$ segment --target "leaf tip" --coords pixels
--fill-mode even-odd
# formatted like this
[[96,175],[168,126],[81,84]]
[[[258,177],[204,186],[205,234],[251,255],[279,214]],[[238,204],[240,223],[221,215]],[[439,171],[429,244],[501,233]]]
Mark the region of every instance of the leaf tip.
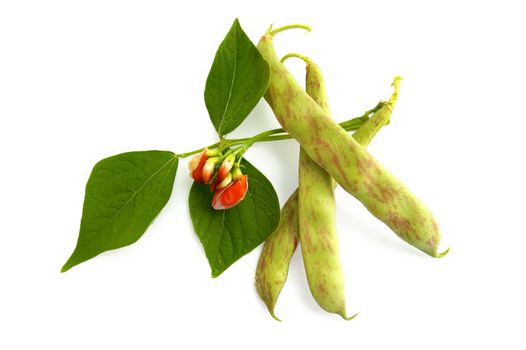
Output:
[[349,317],[347,317],[345,313],[341,314],[340,314],[343,319],[347,321],[354,319],[355,317],[359,315],[359,312],[358,312],[353,315]]
[[62,273],[63,273],[67,271],[85,261],[89,259],[84,259],[80,257],[76,248],[68,259],[62,267],[60,271]]
[[241,30],[242,32],[242,29],[238,18],[236,17],[233,22],[230,30],[232,31],[232,30],[237,32]]
[[72,266],[69,265],[67,261],[62,267],[60,271],[60,273],[63,273],[69,270]]

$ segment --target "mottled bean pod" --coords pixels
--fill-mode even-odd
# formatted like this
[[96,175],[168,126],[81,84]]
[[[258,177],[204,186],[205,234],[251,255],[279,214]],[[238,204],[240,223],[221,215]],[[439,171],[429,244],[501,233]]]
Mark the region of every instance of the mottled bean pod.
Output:
[[[328,312],[338,314],[347,320],[344,286],[344,278],[339,259],[338,238],[336,224],[336,207],[334,195],[334,181],[329,174],[308,156],[301,147],[299,162],[298,210],[299,224],[299,234],[302,254],[309,287],[314,298],[321,307]],[[322,74],[317,65],[308,61],[306,79],[306,93],[330,116],[325,86]]]
[[357,198],[370,212],[394,231],[400,238],[433,257],[439,257],[437,250],[440,239],[440,233],[437,222],[431,213],[417,197],[413,195],[405,185],[394,176],[336,123],[330,117],[299,85],[276,56],[272,41],[276,31],[265,34],[260,40],[257,46],[260,52],[270,65],[271,77],[265,97],[281,125],[292,137],[296,139],[310,157],[325,170],[348,192]]
[[256,283],[256,289],[260,297],[264,302],[273,318],[279,320],[275,314],[275,306],[280,293],[287,279],[290,262],[298,243],[298,196],[296,191],[289,198],[282,208],[279,224],[275,231],[268,237],[261,252],[258,262],[255,279]]

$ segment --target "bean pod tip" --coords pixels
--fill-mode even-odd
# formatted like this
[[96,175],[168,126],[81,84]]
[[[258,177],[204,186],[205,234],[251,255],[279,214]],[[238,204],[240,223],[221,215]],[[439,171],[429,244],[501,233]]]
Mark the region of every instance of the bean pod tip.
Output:
[[346,314],[343,314],[341,315],[344,320],[348,321],[354,319],[357,315],[358,317],[359,312],[358,312],[353,315],[349,317],[346,316]]
[[451,246],[447,246],[449,247],[444,251],[435,255],[434,257],[437,258],[442,258],[446,256],[450,251]]

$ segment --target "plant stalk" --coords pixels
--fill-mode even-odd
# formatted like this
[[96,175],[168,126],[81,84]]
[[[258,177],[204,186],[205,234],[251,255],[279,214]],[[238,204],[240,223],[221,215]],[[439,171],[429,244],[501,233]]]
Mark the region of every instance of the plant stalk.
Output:
[[[214,143],[205,147],[183,153],[174,155],[179,158],[184,158],[199,153],[205,148],[212,149],[218,148],[221,150],[234,146],[243,146],[244,150],[243,153],[251,146],[255,143],[287,140],[292,138],[283,128],[277,128],[266,131],[247,138],[231,139],[223,139],[219,142]],[[363,122],[368,119],[370,115],[376,113],[386,102],[381,101],[372,109],[367,111],[361,116],[340,123],[340,126],[347,131],[352,131],[358,129]]]

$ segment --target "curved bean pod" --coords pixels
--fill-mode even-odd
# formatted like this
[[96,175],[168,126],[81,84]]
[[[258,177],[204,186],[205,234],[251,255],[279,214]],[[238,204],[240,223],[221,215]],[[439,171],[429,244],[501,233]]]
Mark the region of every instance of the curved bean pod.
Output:
[[406,186],[394,176],[336,123],[330,117],[313,99],[306,94],[276,56],[272,41],[273,32],[268,32],[260,40],[257,46],[260,52],[270,65],[271,77],[265,97],[283,128],[298,141],[308,155],[323,168],[348,192],[357,198],[371,213],[394,231],[400,238],[433,257],[439,257],[437,250],[440,239],[440,233],[438,225],[432,214],[418,198],[412,194]]

